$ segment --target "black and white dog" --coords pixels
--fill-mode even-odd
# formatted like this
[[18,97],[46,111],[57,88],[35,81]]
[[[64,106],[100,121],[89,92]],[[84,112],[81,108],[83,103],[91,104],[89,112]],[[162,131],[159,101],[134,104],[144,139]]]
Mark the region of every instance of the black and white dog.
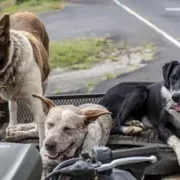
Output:
[[100,102],[100,104],[106,107],[109,111],[113,113],[113,117],[115,120],[115,130],[118,130],[119,132],[132,135],[133,134],[139,133],[143,130],[144,126],[141,122],[145,116],[153,126],[153,127],[157,129],[159,137],[165,142],[171,146],[176,154],[180,166],[180,63],[177,61],[173,61],[166,64],[162,67],[163,75],[163,81],[146,86],[140,85],[130,84],[118,85],[112,88],[108,91]]

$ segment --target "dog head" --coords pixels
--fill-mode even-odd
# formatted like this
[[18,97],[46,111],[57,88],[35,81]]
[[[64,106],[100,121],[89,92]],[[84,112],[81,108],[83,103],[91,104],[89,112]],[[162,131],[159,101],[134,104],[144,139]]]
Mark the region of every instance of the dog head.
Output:
[[7,64],[9,56],[10,40],[10,18],[9,14],[4,14],[0,19],[0,70],[3,69],[6,64]]
[[162,68],[164,81],[164,85],[162,89],[162,94],[164,98],[168,101],[168,107],[169,109],[173,109],[177,111],[178,112],[180,112],[180,63],[177,61],[171,61],[173,62],[166,63]]
[[100,109],[93,107],[81,109],[72,105],[60,106],[56,106],[51,100],[41,96],[33,95],[35,97],[40,99],[46,105],[47,109],[46,114],[47,114],[45,124],[45,138],[41,152],[43,163],[49,164],[58,163],[63,160],[68,159],[75,156],[79,148],[83,145],[87,132],[87,127],[89,123],[96,120],[100,116],[106,114],[112,114],[105,109]]

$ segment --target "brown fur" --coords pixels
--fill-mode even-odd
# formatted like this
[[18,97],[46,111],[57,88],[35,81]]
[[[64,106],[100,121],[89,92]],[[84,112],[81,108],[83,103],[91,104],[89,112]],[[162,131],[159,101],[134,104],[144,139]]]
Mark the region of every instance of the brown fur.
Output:
[[[39,19],[37,16],[32,13],[28,12],[19,12],[10,16],[10,22],[9,19],[9,14],[5,14],[2,19],[1,17],[0,20],[0,70],[4,68],[5,67],[8,60],[9,54],[10,39],[10,35],[9,28],[10,28],[19,32],[27,37],[32,46],[34,58],[36,61],[40,69],[42,77],[42,82],[44,82],[47,78],[49,74],[50,70],[49,63],[48,64],[49,48],[49,38],[46,29],[44,25]],[[0,79],[3,79],[5,74],[7,74],[8,68],[5,72],[0,74]],[[0,103],[1,103],[5,102],[4,101],[0,96]],[[14,76],[16,72],[14,72],[16,71],[12,72],[11,76]],[[46,90],[43,90],[43,95],[45,91]]]
[[48,54],[43,45],[40,41],[31,34],[26,32],[22,32],[29,40],[32,46],[33,50],[34,57],[40,69],[42,76],[42,82],[46,80],[49,74],[50,70],[48,60]]
[[49,74],[50,70],[49,63],[48,64],[49,46],[49,38],[44,25],[39,19],[38,17],[33,14],[29,12],[20,12],[15,14],[10,17],[10,25],[11,29],[17,30],[22,32],[29,40],[32,46],[34,54],[34,57],[40,69],[42,76],[42,81],[46,80]]
[[10,25],[12,29],[17,30],[28,32],[32,34],[40,41],[41,41],[49,55],[49,38],[46,29],[44,25],[36,15],[29,12],[18,12],[20,13],[13,14],[10,19]]

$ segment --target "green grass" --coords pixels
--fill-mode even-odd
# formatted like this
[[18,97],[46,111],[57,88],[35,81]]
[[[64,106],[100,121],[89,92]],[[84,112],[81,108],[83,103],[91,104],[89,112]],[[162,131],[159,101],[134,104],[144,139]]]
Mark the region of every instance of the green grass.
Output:
[[57,89],[52,93],[55,95],[61,94],[63,92],[59,89]]
[[101,52],[105,52],[110,51],[113,47],[112,43],[108,40],[103,38],[83,38],[79,39],[71,40],[59,42],[51,42],[50,45],[50,62],[51,68],[62,67],[62,68],[66,67],[70,67],[72,69],[86,69],[103,60],[103,58],[101,58]]
[[110,80],[116,78],[116,75],[113,73],[109,73],[107,74],[106,75],[106,80]]
[[0,14],[2,15],[4,13],[10,13],[10,14],[21,11],[28,11],[36,13],[41,13],[50,11],[55,10],[61,9],[63,6],[63,2],[62,4],[61,0],[30,0],[23,3],[19,5],[17,5],[15,4],[15,0],[0,0]]
[[87,82],[86,86],[88,90],[88,92],[91,92],[98,83],[99,81],[92,80],[88,82]]

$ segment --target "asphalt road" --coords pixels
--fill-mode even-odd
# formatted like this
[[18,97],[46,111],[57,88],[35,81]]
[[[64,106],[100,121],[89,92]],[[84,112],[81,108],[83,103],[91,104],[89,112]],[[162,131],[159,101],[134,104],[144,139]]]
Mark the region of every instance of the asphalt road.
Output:
[[[153,43],[157,46],[158,56],[158,60],[139,70],[136,72],[108,81],[104,81],[96,86],[94,92],[105,92],[111,87],[121,82],[128,81],[157,81],[162,79],[161,72],[161,66],[166,62],[168,62],[174,59],[179,59],[180,55],[180,49],[166,39],[161,35],[131,14],[119,6],[112,0],[76,0],[76,2],[62,10],[46,14],[40,16],[41,20],[45,23],[51,40],[60,40],[81,37],[89,37],[111,35],[116,40],[123,40],[131,44]],[[180,36],[178,34],[180,31],[180,12],[171,12],[165,11],[165,8],[170,7],[180,7],[180,1],[176,0],[130,0],[120,0],[120,2],[132,9],[142,16],[156,25],[175,38],[179,40]]]
[[111,35],[118,40],[124,40],[133,43],[154,41],[158,38],[151,29],[143,24],[138,20],[130,15],[125,11],[121,9],[111,0],[79,0],[78,3],[74,3],[60,11],[40,15],[41,20],[45,23],[51,41],[52,40],[59,40],[70,39],[80,37],[90,37]]
[[[142,0],[120,0],[120,2],[130,8],[141,16],[148,20],[168,34],[175,38],[176,40],[180,40],[180,11],[167,11],[166,8],[175,8],[180,7],[180,1],[176,0]],[[158,60],[141,69],[133,73],[128,74],[109,81],[104,81],[96,86],[94,92],[104,92],[113,86],[121,82],[127,82],[146,81],[150,82],[157,81],[161,80],[162,78],[161,68],[163,64],[172,60],[180,60],[180,49],[176,46],[166,39],[160,34],[154,30],[153,30],[158,38],[154,42],[158,42],[157,47],[159,54]],[[136,34],[143,33],[140,29],[140,32],[136,30]],[[124,11],[120,6],[118,11]],[[137,28],[132,25],[132,29]],[[137,18],[136,22],[140,20]],[[147,36],[149,36],[148,31],[147,32]],[[145,26],[149,27],[142,22]],[[144,35],[141,37],[144,38]]]

